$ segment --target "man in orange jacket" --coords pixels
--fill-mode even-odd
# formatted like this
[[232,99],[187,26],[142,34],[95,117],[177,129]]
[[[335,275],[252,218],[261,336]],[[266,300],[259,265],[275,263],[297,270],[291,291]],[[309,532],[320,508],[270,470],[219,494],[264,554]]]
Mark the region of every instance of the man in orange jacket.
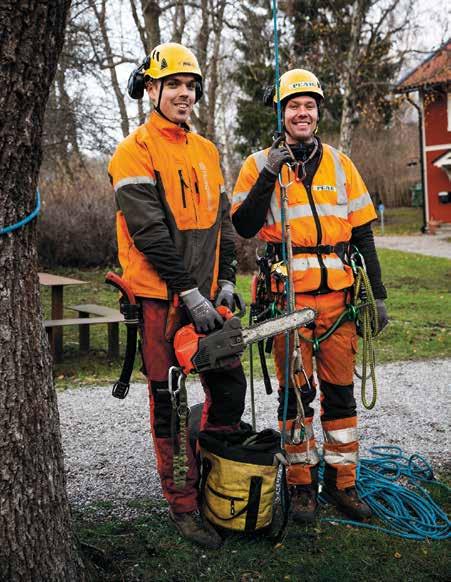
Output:
[[[279,90],[283,120],[283,135],[270,148],[254,153],[244,162],[233,193],[232,220],[238,233],[245,238],[256,236],[266,242],[274,261],[281,260],[282,222],[278,174],[288,187],[288,219],[291,227],[296,308],[313,307],[318,313],[313,329],[303,329],[302,334],[310,339],[320,336],[330,328],[344,310],[354,278],[349,262],[350,245],[356,246],[364,258],[377,305],[380,330],[388,321],[384,301],[386,296],[370,223],[377,217],[365,184],[351,160],[347,156],[321,141],[316,135],[321,108],[324,98],[321,86],[315,75],[303,69],[294,69],[281,76]],[[355,481],[358,447],[356,407],[353,391],[353,373],[357,348],[356,325],[349,321],[340,326],[328,339],[322,342],[316,360],[321,396],[321,419],[324,436],[325,488],[329,498],[348,515],[356,520],[370,517],[370,508],[356,496]],[[313,377],[312,344],[301,341],[301,350],[308,383],[303,376],[298,379],[305,416],[305,436],[302,442],[293,437],[297,412],[296,397],[293,386],[289,385],[288,416],[286,424],[286,448],[290,464],[287,471],[292,497],[292,514],[295,521],[313,521],[317,510],[318,472],[319,459],[312,427],[313,409],[311,405],[316,393]],[[280,388],[278,418],[282,429],[285,376],[285,338],[279,335],[274,342],[275,365]],[[297,177],[294,181],[294,171],[287,164],[296,169]]]
[[[224,304],[233,309],[236,264],[233,228],[230,217],[230,204],[226,193],[217,150],[213,143],[190,130],[187,123],[195,103],[202,97],[202,76],[195,55],[183,45],[167,43],[156,47],[129,80],[129,92],[132,97],[141,98],[145,87],[155,108],[147,121],[120,143],[109,165],[109,172],[115,192],[117,209],[116,220],[119,258],[124,278],[141,302],[143,314],[143,359],[149,383],[151,426],[157,461],[157,466],[164,494],[169,504],[169,516],[183,536],[201,545],[212,548],[219,547],[222,540],[210,524],[197,516],[197,469],[191,448],[186,446],[187,470],[186,485],[180,489],[174,483],[173,463],[175,438],[171,426],[171,399],[168,387],[168,369],[177,364],[171,339],[173,332],[170,306],[176,295],[184,308],[185,323],[192,321],[198,331],[206,333],[222,325],[222,320],[214,306]],[[203,416],[205,429],[231,431],[238,428],[244,407],[246,384],[241,364],[237,362],[235,366],[202,374],[201,379],[206,395]]]

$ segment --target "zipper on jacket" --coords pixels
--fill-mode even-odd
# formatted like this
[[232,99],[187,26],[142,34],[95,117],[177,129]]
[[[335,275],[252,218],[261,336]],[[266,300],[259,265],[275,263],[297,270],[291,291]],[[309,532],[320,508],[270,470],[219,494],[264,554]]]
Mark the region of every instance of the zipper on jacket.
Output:
[[[320,245],[322,241],[322,230],[320,221],[316,207],[311,190],[311,185],[313,182],[316,172],[317,172],[322,160],[322,150],[321,155],[315,171],[312,177],[309,185],[304,184],[313,216],[317,232],[317,242],[316,246]],[[320,253],[317,253],[317,256],[320,267],[321,274],[321,278],[320,282],[319,289],[327,288],[327,269],[324,264],[323,259]]]
[[223,494],[219,492],[214,489],[208,484],[207,483],[207,488],[216,496],[226,500],[230,501],[230,513],[232,516],[236,514],[235,505],[235,501],[244,501],[245,499],[241,497],[235,497]]
[[[322,241],[322,230],[320,221],[311,191],[311,186],[305,185],[309,202],[312,212],[314,219],[317,232],[317,242],[316,246],[320,245]],[[320,253],[317,253],[317,256],[320,267],[321,274],[321,278],[320,282],[319,289],[327,288],[327,270],[324,264],[323,259]]]
[[183,207],[185,208],[187,207],[186,202],[186,198],[185,189],[186,185],[183,178],[183,174],[181,169],[179,169],[178,172],[180,180],[181,187],[182,201]]

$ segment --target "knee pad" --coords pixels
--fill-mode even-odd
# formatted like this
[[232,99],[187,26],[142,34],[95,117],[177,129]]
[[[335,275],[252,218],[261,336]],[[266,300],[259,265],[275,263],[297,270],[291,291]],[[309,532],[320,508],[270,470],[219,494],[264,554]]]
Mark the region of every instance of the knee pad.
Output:
[[154,432],[156,437],[162,438],[171,436],[171,429],[172,407],[171,397],[168,388],[168,382],[150,381],[153,417],[152,419]]
[[356,415],[356,402],[354,396],[354,385],[352,384],[344,386],[337,385],[321,380],[320,386],[323,396],[322,405],[323,411],[322,420],[332,420],[357,416]]

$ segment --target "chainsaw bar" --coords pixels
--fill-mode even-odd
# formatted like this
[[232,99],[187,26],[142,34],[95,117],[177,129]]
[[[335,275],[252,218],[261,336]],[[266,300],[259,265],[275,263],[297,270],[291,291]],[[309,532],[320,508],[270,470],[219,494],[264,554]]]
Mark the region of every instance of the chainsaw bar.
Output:
[[185,375],[195,371],[199,373],[227,366],[241,356],[247,345],[264,340],[271,337],[288,332],[307,325],[313,321],[316,315],[315,311],[309,307],[301,310],[257,323],[243,330],[239,317],[232,316],[224,320],[222,328],[205,335],[197,333],[193,324],[182,327],[174,336],[174,348],[177,359]]
[[316,313],[312,308],[305,308],[285,315],[278,316],[256,324],[242,330],[243,342],[244,346],[281,334],[292,331],[300,327],[306,326],[314,320]]

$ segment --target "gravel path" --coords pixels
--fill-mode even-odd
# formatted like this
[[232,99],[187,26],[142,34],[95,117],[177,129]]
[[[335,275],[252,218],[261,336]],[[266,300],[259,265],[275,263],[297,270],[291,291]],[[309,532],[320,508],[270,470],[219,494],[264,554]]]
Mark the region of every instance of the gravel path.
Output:
[[[113,398],[109,387],[81,388],[66,391],[58,395],[65,460],[68,477],[68,494],[73,505],[81,509],[100,501],[110,501],[114,506],[105,512],[127,518],[136,513],[126,505],[128,500],[143,500],[153,497],[161,498],[161,490],[155,468],[155,460],[149,436],[147,388],[143,383],[131,386],[129,396],[123,402]],[[363,456],[368,448],[375,444],[397,444],[408,454],[418,452],[428,458],[436,469],[451,465],[449,433],[449,396],[451,384],[451,359],[419,362],[399,362],[378,367],[379,399],[374,411],[360,411],[360,430]],[[257,382],[257,428],[276,427],[276,395],[267,396],[261,382]],[[189,399],[192,404],[202,401],[202,390],[195,382],[189,386]],[[250,420],[250,406],[248,401],[244,420]],[[316,414],[316,435],[320,436],[320,425]]]
[[408,252],[418,253],[423,255],[439,257],[451,259],[451,243],[444,239],[451,236],[450,231],[446,234],[426,235],[421,234],[408,236],[375,236],[376,246],[379,248],[386,248]]

